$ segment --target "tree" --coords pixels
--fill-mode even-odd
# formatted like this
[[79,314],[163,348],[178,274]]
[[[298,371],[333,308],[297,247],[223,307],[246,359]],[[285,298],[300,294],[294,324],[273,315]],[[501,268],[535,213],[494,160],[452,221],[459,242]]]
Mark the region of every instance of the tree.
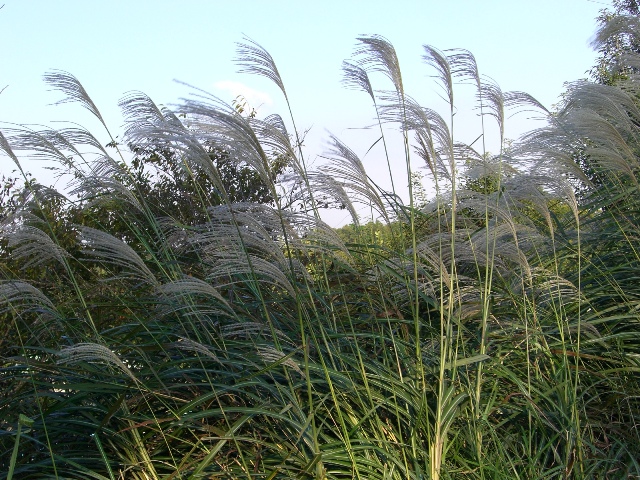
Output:
[[[135,155],[131,163],[130,176],[120,180],[133,191],[137,191],[151,205],[156,216],[170,217],[184,224],[192,225],[206,220],[206,211],[200,207],[204,205],[213,206],[222,205],[225,201],[270,204],[274,201],[272,192],[254,169],[232,160],[228,152],[218,147],[212,146],[207,148],[210,160],[216,167],[223,185],[225,192],[221,192],[213,183],[210,177],[201,169],[186,168],[176,151],[167,147],[131,147]],[[274,182],[286,169],[288,162],[284,156],[277,156],[271,160],[270,171]]]
[[640,15],[640,2],[636,0],[613,0],[613,11],[604,8],[598,17],[599,33],[593,45],[597,47],[599,55],[596,65],[590,70],[590,74],[596,82],[607,85],[613,85],[626,78],[633,69],[625,64],[624,54],[635,53],[640,53],[640,40],[624,25],[629,25],[628,20],[636,20]]

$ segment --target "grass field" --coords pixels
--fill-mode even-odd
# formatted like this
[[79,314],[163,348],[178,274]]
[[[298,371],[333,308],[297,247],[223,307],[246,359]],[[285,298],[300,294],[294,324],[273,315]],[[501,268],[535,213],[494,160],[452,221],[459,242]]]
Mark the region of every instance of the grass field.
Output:
[[[389,164],[406,164],[406,177],[393,179],[393,185],[408,186],[408,194],[380,189],[368,176],[359,157],[336,138],[330,138],[329,161],[317,170],[308,169],[292,116],[259,118],[206,97],[185,103],[177,113],[159,108],[142,93],[122,101],[128,127],[125,141],[104,146],[80,127],[51,130],[4,129],[0,146],[21,170],[24,157],[49,158],[73,175],[73,185],[65,194],[30,182],[21,196],[7,200],[0,225],[0,363],[0,478],[148,479],[277,478],[445,479],[640,478],[640,242],[640,114],[637,77],[632,73],[614,87],[586,82],[571,83],[560,109],[550,114],[524,93],[503,93],[497,84],[479,77],[473,56],[465,51],[442,52],[426,46],[424,54],[451,108],[447,118],[416,103],[404,89],[395,50],[384,38],[361,37],[359,55],[344,65],[346,83],[372,98],[381,125],[395,124],[405,151],[387,153]],[[471,83],[477,87],[478,111],[503,148],[491,153],[484,150],[484,125],[472,147],[455,141],[457,82]],[[548,125],[511,144],[503,136],[506,109],[534,108],[548,117]],[[247,41],[238,51],[245,70],[270,78],[287,94],[272,57],[258,45]],[[46,77],[52,87],[101,118],[89,95],[73,76],[58,71]],[[247,201],[221,169],[221,157],[245,176],[245,187],[260,185],[263,200]],[[320,206],[337,205],[354,215],[350,226],[336,231],[320,219]],[[437,191],[431,202],[420,201],[415,181],[417,161],[427,167],[427,180]],[[164,170],[143,172],[125,161],[128,151],[147,152]],[[387,83],[373,89],[370,72],[384,72]]]

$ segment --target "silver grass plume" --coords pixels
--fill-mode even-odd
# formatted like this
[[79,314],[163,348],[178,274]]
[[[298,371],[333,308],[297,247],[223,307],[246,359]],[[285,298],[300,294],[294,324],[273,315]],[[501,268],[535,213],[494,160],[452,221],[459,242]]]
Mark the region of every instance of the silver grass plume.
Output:
[[[138,92],[132,92],[120,100],[120,106],[124,113],[127,127],[125,134],[126,141],[135,147],[148,147],[167,146],[178,152],[175,159],[184,170],[199,169],[206,174],[223,198],[227,195],[218,171],[205,148],[203,142],[198,136],[196,130],[187,128],[174,113],[165,108],[161,109],[145,94]],[[197,101],[191,104],[202,107]]]
[[620,88],[583,81],[569,83],[564,109],[558,114],[560,115],[569,110],[582,109],[591,110],[613,124],[625,133],[637,135],[637,130],[640,119],[640,110],[634,96],[628,92]]
[[[305,268],[294,258],[285,254],[285,247],[307,251],[314,248],[321,248],[328,252],[345,248],[335,233],[329,226],[317,218],[301,213],[281,211],[267,205],[245,202],[219,206],[209,209],[211,221],[202,226],[190,240],[192,244],[200,245],[206,255],[212,258],[223,258],[229,255],[240,256],[244,253],[255,255],[275,264],[283,271],[295,278],[310,278]],[[327,239],[327,243],[321,243],[321,238]]]
[[574,284],[565,278],[551,273],[542,268],[537,268],[533,270],[535,282],[529,294],[535,297],[537,305],[554,309],[565,307],[570,304],[578,304],[581,298],[581,294]]
[[[452,77],[459,78],[464,82],[470,81],[475,84],[478,89],[481,83],[480,75],[478,70],[477,63],[473,54],[469,51],[465,49],[451,49],[446,51],[446,59],[449,66],[449,71]],[[444,53],[440,53],[441,57]]]
[[637,37],[640,36],[640,20],[636,17],[632,15],[615,15],[609,18],[599,29],[591,41],[591,47],[595,50],[602,48],[610,39],[619,36]]
[[334,229],[316,217],[300,212],[288,212],[279,210],[263,204],[247,203],[235,203],[230,205],[222,205],[209,209],[211,219],[209,223],[201,226],[188,241],[202,248],[205,254],[215,258],[225,255],[226,250],[234,251],[240,254],[245,251],[277,263],[283,271],[290,271],[291,266],[295,267],[291,275],[307,277],[305,268],[297,264],[295,259],[285,256],[284,250],[286,237],[290,248],[305,252],[322,250],[326,254],[332,255],[339,250],[348,256],[347,249]]
[[280,362],[285,365],[291,368],[305,378],[305,375],[296,362],[291,357],[287,358],[287,355],[281,351],[269,346],[258,346],[256,349],[258,356],[260,356],[265,363],[275,363]]
[[453,304],[452,310],[453,316],[457,321],[462,322],[482,313],[482,298],[479,289],[474,285],[467,285],[455,290],[452,300]]
[[292,238],[291,244],[295,247],[303,251],[322,251],[324,254],[333,255],[337,252],[341,252],[343,261],[349,262],[353,260],[342,240],[334,228],[333,228],[319,218],[302,213],[295,212],[291,212],[286,215],[287,222],[297,231],[298,235]]
[[94,363],[106,363],[116,367],[134,381],[138,385],[140,382],[126,364],[119,358],[117,354],[104,345],[93,343],[81,343],[73,346],[64,348],[57,353],[59,358],[56,363],[60,365],[72,365],[83,362]]
[[[282,223],[275,213],[267,206],[243,203],[218,206],[209,210],[211,219],[209,223],[202,225],[197,234],[192,237],[191,242],[200,245],[206,255],[217,258],[225,256],[231,252],[235,255],[241,256],[243,252],[254,254],[284,266],[287,262],[282,249],[282,244],[278,240],[284,234],[292,234],[288,232],[282,232]],[[260,212],[265,216],[259,217]]]
[[220,286],[224,287],[236,284],[243,284],[253,280],[283,289],[295,298],[295,290],[284,272],[277,265],[262,258],[244,253],[239,254],[233,251],[230,251],[220,258],[211,268],[207,279],[214,281]]
[[163,126],[167,121],[164,114],[158,106],[145,94],[141,92],[134,91],[128,93],[119,100],[118,104],[122,111],[128,129],[125,133],[125,137],[129,136],[128,132],[132,129],[136,129],[146,126]]
[[144,212],[145,210],[143,206],[133,192],[121,182],[111,176],[107,176],[89,175],[91,176],[82,177],[71,183],[70,195],[78,195],[85,209],[103,203],[108,202],[115,198],[122,200],[139,212]]
[[404,131],[413,131],[417,144],[415,151],[425,162],[435,179],[443,179],[450,182],[455,160],[450,131],[446,121],[434,110],[422,107],[411,96],[405,96],[402,103],[397,103],[392,95],[383,95],[382,100],[387,102],[381,108],[381,116],[386,121],[400,123]]
[[121,240],[108,233],[95,229],[89,227],[79,226],[80,236],[79,242],[85,254],[106,264],[114,265],[123,268],[127,272],[113,278],[134,278],[150,285],[158,285],[158,281],[137,253],[128,245]]
[[425,240],[420,243],[417,246],[418,259],[422,262],[424,267],[435,278],[439,278],[441,275],[443,283],[448,285],[451,282],[447,268],[439,251],[439,248],[436,244],[435,248],[431,241]]
[[235,339],[239,338],[248,339],[254,339],[263,336],[271,339],[272,332],[280,340],[294,346],[295,344],[284,332],[278,329],[273,329],[265,323],[255,322],[248,322],[244,321],[242,322],[234,323],[220,326],[220,332],[221,336],[226,339]]
[[368,74],[366,70],[355,63],[348,61],[344,61],[342,65],[343,75],[342,82],[346,87],[365,91],[371,97],[376,114],[378,126],[380,130],[380,139],[374,143],[370,149],[380,140],[382,141],[387,162],[388,171],[392,189],[392,192],[396,192],[388,149],[382,125],[382,120],[372,85]]
[[[445,266],[445,270],[441,272],[436,271],[438,275],[445,275],[445,271],[449,271],[446,275],[450,275],[452,262],[459,263],[473,261],[474,258],[471,252],[465,249],[458,253],[458,246],[464,245],[471,232],[463,228],[457,228],[453,234],[448,232],[434,233],[425,237],[419,245],[419,251],[426,251],[427,247],[434,255],[436,251],[439,258],[438,262]],[[455,254],[452,250],[452,240],[455,240]],[[452,277],[448,276],[445,278],[449,279]]]
[[349,61],[343,61],[342,66],[343,74],[342,83],[349,88],[351,88],[365,91],[375,103],[375,95],[368,75],[365,69],[354,63]]
[[85,174],[81,174],[69,184],[71,195],[75,195],[79,197],[84,207],[87,208],[116,198],[125,202],[139,212],[144,212],[145,208],[133,191],[124,184],[119,179],[129,175],[128,169],[122,164],[116,161],[109,156],[100,156],[92,162],[90,172]]
[[[414,262],[406,259],[394,257],[395,258],[386,259],[367,271],[365,277],[371,282],[382,283],[389,286],[391,297],[394,302],[408,306],[413,302],[412,295],[415,291],[416,286],[419,291],[432,298],[437,298],[436,284],[438,283],[439,273],[445,274],[445,278],[449,278],[446,271],[436,272],[425,263],[418,263],[417,266],[418,275],[417,280],[417,285],[407,285],[407,279],[412,277],[414,270]],[[416,255],[419,261],[424,259]]]
[[331,135],[329,142],[329,150],[326,155],[329,163],[319,168],[319,171],[328,177],[334,179],[339,182],[344,189],[351,193],[350,198],[360,202],[367,206],[374,208],[388,223],[390,220],[387,214],[387,208],[367,174],[362,162],[355,153],[335,136]]
[[40,229],[31,225],[24,224],[24,217],[9,223],[0,224],[0,238],[4,237],[7,241],[7,246],[12,249],[11,254],[12,258],[25,261],[23,269],[39,267],[53,260],[57,261],[61,265],[65,266],[65,259],[71,257],[66,251],[52,240],[50,236]]
[[454,103],[453,96],[453,82],[452,69],[446,56],[444,53],[434,47],[425,44],[423,47],[425,53],[422,58],[429,65],[435,68],[437,73],[436,77],[439,81],[445,92],[450,107],[453,108]]
[[[532,282],[532,269],[527,254],[531,252],[534,244],[540,246],[540,236],[534,228],[519,224],[507,217],[503,217],[502,222],[493,221],[483,229],[471,235],[470,240],[475,252],[487,252],[490,245],[494,245],[494,253],[491,259],[492,264],[500,271],[507,273],[515,268],[519,268],[526,282]],[[522,278],[516,274],[514,278]]]
[[6,138],[0,130],[0,148],[16,165],[22,173],[22,168],[20,163],[18,159]]
[[349,212],[352,222],[359,224],[359,216],[351,200],[351,198],[345,187],[344,183],[335,178],[331,175],[318,171],[314,172],[310,172],[308,176],[309,181],[314,190],[317,202],[321,203],[322,199],[322,195],[326,195],[330,198],[338,202],[341,208],[345,208]]
[[476,85],[477,90],[476,95],[478,99],[479,107],[482,115],[491,115],[496,121],[500,131],[500,137],[503,138],[505,116],[504,112],[505,104],[505,98],[498,84],[492,79],[488,77],[480,76],[475,58],[471,52],[463,49],[447,50],[446,58],[449,63],[450,72],[452,77],[470,81]]
[[78,145],[86,145],[92,147],[103,155],[108,156],[107,152],[98,139],[93,136],[88,130],[80,127],[71,127],[57,130],[57,131],[66,142],[66,145],[73,148],[80,155],[82,155],[80,151],[76,149]]
[[288,98],[286,92],[283,82],[276,65],[271,55],[261,46],[253,40],[245,36],[244,41],[237,43],[236,58],[236,63],[241,67],[238,73],[243,73],[256,74],[267,78],[277,85],[286,99]]
[[395,49],[391,43],[385,38],[379,35],[373,35],[369,36],[361,36],[356,39],[360,43],[353,54],[360,57],[356,62],[366,70],[381,72],[390,79],[398,95],[404,96],[404,89],[398,57]]
[[281,211],[268,205],[245,202],[218,206],[210,209],[212,217],[211,224],[214,230],[223,224],[239,226],[241,231],[258,237],[263,245],[263,252],[270,258],[284,258],[282,250],[285,235],[289,240],[290,244],[297,248],[304,248],[307,239],[317,234],[323,237],[333,239],[337,248],[342,248],[342,243],[333,229],[323,221],[315,217],[301,212],[290,211]]
[[586,148],[584,141],[577,138],[566,129],[551,125],[544,128],[540,128],[523,135],[512,147],[510,156],[515,159],[512,163],[519,163],[522,167],[522,171],[530,170],[542,175],[549,177],[556,175],[567,175],[585,185],[591,185],[591,181],[576,162],[575,155],[576,149]]
[[158,292],[164,295],[170,296],[175,298],[180,297],[184,297],[196,295],[200,295],[214,299],[223,304],[226,308],[230,308],[226,301],[214,287],[204,281],[194,277],[186,276],[186,277],[164,284],[158,287]]
[[0,312],[6,312],[10,310],[19,310],[18,307],[24,307],[28,310],[34,310],[41,311],[44,309],[50,312],[56,312],[55,304],[40,290],[27,282],[19,281],[6,281],[0,283]]
[[[201,145],[211,145],[224,149],[229,155],[231,160],[239,164],[246,164],[256,171],[265,185],[266,184],[273,193],[274,189],[268,156],[264,149],[261,141],[253,127],[254,124],[260,124],[259,120],[245,118],[229,107],[226,111],[218,106],[206,104],[200,101],[186,100],[181,109],[189,115],[187,123],[192,136]],[[277,129],[272,132],[271,140],[276,138],[281,139],[282,135],[277,133]],[[272,123],[268,125],[262,124],[264,131],[274,128]],[[290,149],[288,145],[281,145],[284,152]],[[201,160],[207,160],[211,164],[209,157],[199,156]]]
[[[294,171],[302,177],[305,173],[305,168],[291,142],[290,137],[283,120],[279,114],[271,114],[263,120],[256,118],[250,118],[248,121],[260,142],[264,151],[272,156],[283,156],[289,161],[288,166],[292,167]],[[266,168],[266,173],[270,178],[273,176],[270,170],[269,162],[263,163]]]
[[179,337],[178,340],[167,345],[167,347],[195,353],[198,353],[210,358],[219,363],[222,363],[218,357],[208,346],[185,337]]
[[527,112],[535,113],[542,116],[537,118],[549,119],[551,116],[551,112],[533,96],[525,92],[514,91],[503,92],[503,102],[504,108],[515,110],[514,113]]
[[270,152],[282,154],[291,157],[297,156],[291,143],[289,134],[281,116],[277,114],[270,114],[262,120],[255,118],[249,118],[248,121],[255,133],[257,138],[261,139],[261,144],[268,148]]
[[[89,174],[93,171],[95,159],[109,158],[109,154],[99,141],[88,131],[80,127],[71,127],[54,130],[42,130],[36,133],[58,150],[63,155],[53,159],[65,167],[67,170],[60,173],[64,174],[71,174],[75,177],[80,178]],[[91,148],[86,151],[82,146]]]
[[[640,20],[635,15],[613,15],[602,24],[594,36],[591,42],[591,46],[594,50],[599,51],[605,49],[609,45],[614,44],[618,45],[629,42],[637,42],[640,37]],[[613,64],[608,66],[611,69],[610,74],[615,74],[620,73],[627,74],[631,73],[631,77],[637,77],[637,73],[630,69],[632,65],[628,61],[630,57],[637,57],[637,55],[626,55],[622,54],[615,58]]]
[[510,203],[511,208],[518,209],[534,208],[545,220],[552,240],[554,239],[555,231],[549,206],[551,200],[559,201],[568,206],[573,213],[575,221],[579,222],[578,202],[576,198],[574,188],[565,176],[560,174],[552,176],[543,174],[525,173],[506,178],[503,182],[504,199]]
[[531,156],[550,174],[559,166],[576,178],[589,185],[589,181],[575,161],[575,153],[579,149],[588,156],[594,168],[609,175],[624,175],[638,185],[636,172],[639,165],[634,149],[640,139],[638,135],[637,123],[640,119],[640,112],[629,95],[618,88],[592,84],[587,82],[576,82],[570,86],[568,96],[564,107],[554,118],[553,125],[530,133],[518,147],[517,153]]
[[[170,282],[157,287],[157,292],[167,304],[160,309],[164,315],[180,312],[187,316],[192,315],[196,316],[204,314],[221,315],[229,317],[234,317],[233,309],[217,290],[211,285],[205,281],[191,276],[187,276]],[[197,301],[198,297],[205,299],[204,301]]]
[[[5,140],[10,144],[13,151],[28,151],[31,158],[46,161],[52,161],[71,169],[73,166],[67,154],[58,147],[62,144],[66,147],[70,146],[57,131],[48,130],[38,131],[26,129],[4,129],[5,133],[10,137]],[[78,153],[72,145],[71,147],[71,153]]]
[[75,102],[80,104],[97,118],[106,129],[107,127],[105,122],[97,107],[77,78],[70,73],[60,70],[54,70],[44,75],[44,80],[54,89],[62,92],[66,96],[61,100],[56,103],[59,104]]
[[505,111],[505,97],[499,85],[493,80],[485,77],[480,84],[480,89],[478,96],[482,104],[483,114],[488,115],[494,118],[498,126],[500,134],[500,140],[504,141]]
[[31,206],[51,202],[57,202],[64,203],[69,200],[65,195],[59,192],[54,188],[45,186],[38,183],[34,182],[29,184],[29,188],[22,191],[19,195],[20,204],[18,209],[10,218],[4,219],[8,222],[14,221],[28,221],[38,223],[43,223],[42,219],[30,213]]

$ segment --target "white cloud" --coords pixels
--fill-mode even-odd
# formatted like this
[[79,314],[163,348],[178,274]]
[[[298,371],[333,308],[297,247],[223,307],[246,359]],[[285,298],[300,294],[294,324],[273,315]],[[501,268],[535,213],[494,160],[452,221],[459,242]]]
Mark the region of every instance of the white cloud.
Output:
[[[253,89],[239,82],[228,80],[215,82],[214,87],[230,94],[233,100],[240,95],[246,100],[251,107],[259,111],[264,108],[268,109],[269,106],[273,105],[273,101],[267,93]],[[225,96],[221,97],[226,100]],[[230,99],[227,103],[231,103]]]

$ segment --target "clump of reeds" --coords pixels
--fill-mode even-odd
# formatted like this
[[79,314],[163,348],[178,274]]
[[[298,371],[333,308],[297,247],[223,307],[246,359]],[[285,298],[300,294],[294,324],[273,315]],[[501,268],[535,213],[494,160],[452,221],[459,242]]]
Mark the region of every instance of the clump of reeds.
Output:
[[[391,178],[392,193],[373,183],[357,155],[337,138],[331,139],[328,163],[314,171],[306,164],[294,118],[249,116],[208,96],[184,102],[180,117],[141,94],[129,95],[122,104],[128,123],[125,144],[135,151],[161,149],[191,187],[190,201],[197,199],[197,214],[151,202],[121,143],[105,147],[89,132],[76,127],[57,130],[8,129],[0,135],[0,148],[23,172],[20,151],[57,162],[74,175],[69,196],[28,182],[23,202],[0,222],[0,319],[6,335],[0,342],[0,464],[5,478],[517,478],[626,478],[640,475],[638,305],[638,145],[640,118],[634,74],[621,86],[609,87],[582,82],[571,85],[562,110],[550,114],[525,93],[506,93],[480,74],[471,53],[425,47],[424,59],[445,91],[447,117],[420,105],[405,91],[397,54],[386,38],[360,37],[354,58],[344,64],[345,82],[371,96],[388,164],[404,162],[406,178]],[[471,82],[477,89],[480,146],[491,121],[497,125],[496,153],[455,141],[455,82]],[[224,152],[226,160],[253,173],[271,199],[263,204],[232,201],[211,151]],[[511,145],[504,137],[505,109],[524,105],[548,116],[548,125]],[[280,88],[291,112],[285,85],[271,56],[260,45],[248,40],[238,48],[242,69],[269,78]],[[56,71],[45,78],[53,86],[103,120],[82,84],[70,74]],[[320,204],[335,202],[351,213],[354,224],[347,239],[321,220]],[[431,204],[420,204],[413,193],[416,161],[424,162],[437,194]],[[400,155],[388,148],[383,124],[396,124],[404,149]],[[382,72],[390,83],[389,90],[374,90],[371,73]],[[287,159],[288,176],[279,176],[274,159]],[[364,204],[372,218],[357,216]]]

